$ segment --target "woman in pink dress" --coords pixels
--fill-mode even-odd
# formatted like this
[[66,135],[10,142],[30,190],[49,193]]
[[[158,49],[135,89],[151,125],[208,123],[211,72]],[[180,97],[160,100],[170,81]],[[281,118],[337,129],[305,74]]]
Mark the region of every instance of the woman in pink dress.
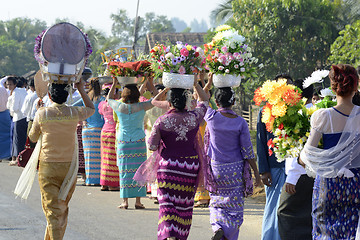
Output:
[[[104,118],[105,122],[102,129],[101,134],[101,166],[100,179],[101,191],[119,191],[119,172],[117,164],[116,151],[115,147],[116,133],[116,123],[113,117],[113,111],[106,100],[104,100],[98,105],[99,112]],[[107,84],[104,84],[102,88],[104,96],[107,96],[112,84],[111,83]],[[116,88],[115,95],[116,100],[119,96],[119,88]]]

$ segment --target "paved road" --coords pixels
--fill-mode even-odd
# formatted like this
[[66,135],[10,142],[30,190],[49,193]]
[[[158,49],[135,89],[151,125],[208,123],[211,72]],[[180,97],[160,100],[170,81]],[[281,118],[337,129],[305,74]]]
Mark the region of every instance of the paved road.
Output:
[[[116,208],[120,203],[119,192],[101,192],[99,187],[89,187],[81,186],[81,182],[79,182],[69,206],[70,209],[69,214],[68,225],[64,239],[67,240],[107,240],[124,239],[139,240],[156,239],[158,212],[158,205],[153,204],[152,200],[146,198],[142,201],[147,208],[143,210],[133,209],[134,199],[129,200],[129,210],[120,210]],[[40,193],[38,183],[36,179],[28,199],[26,201],[14,198],[13,191],[23,168],[8,166],[7,160],[0,163],[0,240],[36,240],[43,239],[43,235],[46,225],[46,221],[42,211],[40,199]],[[261,227],[261,223],[264,203],[251,198],[246,200],[244,222],[240,230],[240,234],[239,239],[254,240],[260,239]],[[193,222],[188,240],[210,239],[212,235],[211,228],[209,222],[209,213],[208,209],[194,209]]]

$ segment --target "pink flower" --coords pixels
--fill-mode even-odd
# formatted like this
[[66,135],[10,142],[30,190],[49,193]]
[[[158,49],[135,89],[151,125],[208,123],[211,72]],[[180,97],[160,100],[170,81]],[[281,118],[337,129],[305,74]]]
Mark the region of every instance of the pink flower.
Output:
[[226,63],[227,59],[228,58],[224,55],[220,55],[219,58],[219,60],[222,64]]
[[179,69],[179,73],[181,74],[185,74],[186,70],[184,66],[181,66]]
[[240,53],[236,52],[233,54],[233,57],[236,59],[240,59],[241,57]]
[[239,67],[238,63],[237,65],[236,63],[234,66],[235,69],[238,69]]
[[227,69],[226,68],[225,73],[229,73],[230,71],[231,70]]
[[235,60],[234,59],[233,55],[229,52],[227,53],[226,54],[226,55],[229,61]]
[[224,53],[226,53],[228,50],[229,49],[225,46],[224,46],[221,48]]
[[186,58],[189,54],[189,52],[186,48],[182,48],[180,51],[181,55],[185,56]]

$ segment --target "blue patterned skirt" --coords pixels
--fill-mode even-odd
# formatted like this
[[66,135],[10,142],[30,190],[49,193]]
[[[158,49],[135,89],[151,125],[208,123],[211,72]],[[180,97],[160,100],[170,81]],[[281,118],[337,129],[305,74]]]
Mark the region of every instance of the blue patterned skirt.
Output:
[[325,240],[330,239],[355,239],[357,227],[359,219],[360,201],[360,168],[350,170],[356,175],[352,178],[341,177],[333,178],[324,178],[317,176],[314,183],[313,202],[313,208],[312,212],[313,220],[313,239]]
[[119,169],[120,185],[120,198],[146,197],[146,187],[138,184],[133,178],[135,173],[139,167],[147,158],[147,152],[146,148],[145,137],[136,141],[125,141],[117,140],[117,164]]
[[100,184],[101,159],[101,132],[102,128],[83,128],[82,131],[83,147],[85,163],[86,184]]

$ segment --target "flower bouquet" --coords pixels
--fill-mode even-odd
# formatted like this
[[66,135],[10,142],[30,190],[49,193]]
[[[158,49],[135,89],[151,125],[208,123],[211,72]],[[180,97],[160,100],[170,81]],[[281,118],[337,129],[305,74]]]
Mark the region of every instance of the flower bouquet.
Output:
[[215,31],[217,32],[210,43],[204,45],[204,52],[206,56],[206,64],[210,71],[214,73],[214,85],[217,87],[235,87],[239,86],[242,78],[249,77],[256,77],[254,65],[258,62],[258,59],[252,56],[251,49],[245,42],[245,37],[241,36],[235,29],[227,25],[221,25]]
[[266,130],[273,133],[275,137],[268,141],[269,155],[275,154],[279,162],[283,161],[287,158],[291,158],[298,157],[309,135],[310,123],[310,117],[317,107],[307,108],[305,106],[306,99],[301,99],[301,90],[294,86],[286,83],[286,79],[280,79],[277,81],[267,81],[255,91],[254,99],[255,104],[259,106],[263,102],[267,103],[262,110],[262,117],[261,121],[266,124]]
[[108,70],[112,76],[117,78],[120,84],[124,85],[141,83],[147,75],[151,74],[151,63],[145,60],[143,61],[129,62],[123,63],[119,61],[112,61],[108,63]]
[[162,44],[157,44],[150,52],[150,60],[152,63],[152,68],[155,73],[155,77],[160,77],[162,74],[162,80],[165,87],[171,87],[182,88],[187,89],[192,88],[194,80],[193,74],[198,72],[202,70],[205,63],[204,55],[203,50],[199,47],[193,46],[188,44],[184,44],[179,41],[174,45],[170,46],[166,46]]

